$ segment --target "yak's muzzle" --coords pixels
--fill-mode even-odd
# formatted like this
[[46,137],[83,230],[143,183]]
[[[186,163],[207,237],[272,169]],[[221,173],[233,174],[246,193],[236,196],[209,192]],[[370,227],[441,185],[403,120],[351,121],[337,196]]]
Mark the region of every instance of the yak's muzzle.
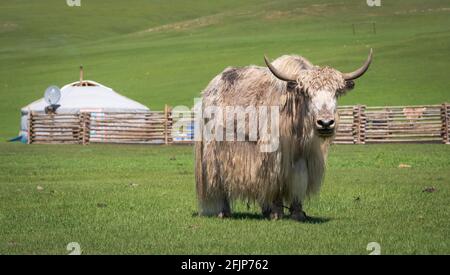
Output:
[[333,135],[335,131],[335,120],[331,119],[320,119],[316,121],[316,128],[319,135],[323,137],[328,137]]

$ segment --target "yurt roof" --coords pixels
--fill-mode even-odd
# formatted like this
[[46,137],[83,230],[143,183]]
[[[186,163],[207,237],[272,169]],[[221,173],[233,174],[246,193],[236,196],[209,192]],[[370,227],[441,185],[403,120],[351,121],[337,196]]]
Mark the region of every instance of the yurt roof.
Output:
[[[93,112],[144,112],[149,111],[149,108],[142,104],[119,94],[112,89],[94,81],[90,80],[83,80],[82,82],[78,81],[65,85],[61,90],[61,100],[57,103],[61,106],[57,109],[57,113]],[[22,108],[21,110],[24,114],[30,110],[39,112],[44,110],[48,105],[43,98],[42,98]]]

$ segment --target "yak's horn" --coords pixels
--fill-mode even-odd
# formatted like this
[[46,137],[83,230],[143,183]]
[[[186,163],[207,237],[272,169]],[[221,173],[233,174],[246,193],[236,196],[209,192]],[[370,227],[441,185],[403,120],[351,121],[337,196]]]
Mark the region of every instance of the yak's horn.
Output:
[[364,74],[368,69],[370,64],[371,64],[373,51],[371,48],[367,59],[363,65],[358,69],[353,72],[349,73],[342,73],[343,78],[346,80],[353,80],[358,78]]
[[270,62],[268,58],[264,55],[264,59],[267,66],[274,76],[276,76],[278,79],[289,82],[295,82],[297,81],[295,77],[293,76],[287,75],[277,70]]

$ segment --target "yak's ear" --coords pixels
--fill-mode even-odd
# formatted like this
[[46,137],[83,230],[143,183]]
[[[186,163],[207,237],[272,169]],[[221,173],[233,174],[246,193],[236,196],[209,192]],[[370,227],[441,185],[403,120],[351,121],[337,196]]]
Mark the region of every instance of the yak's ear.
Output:
[[343,87],[342,89],[337,91],[337,96],[341,96],[346,94],[346,92],[350,91],[354,88],[355,84],[353,80],[346,80],[345,83],[344,89]]
[[290,81],[288,82],[286,82],[286,90],[289,92],[297,93],[301,93],[307,96],[307,93],[302,82]]
[[354,88],[355,84],[353,80],[349,80],[345,81],[345,89],[348,91],[352,90]]

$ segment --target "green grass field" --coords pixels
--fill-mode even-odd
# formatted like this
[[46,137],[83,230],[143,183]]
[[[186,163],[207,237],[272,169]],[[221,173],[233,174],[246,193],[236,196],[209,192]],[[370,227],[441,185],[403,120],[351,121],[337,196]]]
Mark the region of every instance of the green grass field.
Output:
[[[18,133],[21,107],[43,96],[45,88],[52,84],[63,85],[78,80],[78,65],[84,64],[86,78],[97,81],[156,110],[161,110],[165,104],[192,106],[193,100],[214,76],[228,66],[263,65],[263,53],[272,58],[291,53],[303,55],[318,65],[330,65],[342,71],[351,71],[362,64],[371,46],[374,50],[374,61],[368,73],[356,82],[356,89],[340,100],[340,104],[393,105],[422,104],[439,104],[450,101],[450,2],[446,0],[416,0],[382,1],[382,7],[369,7],[364,0],[289,0],[145,1],[81,0],[81,7],[68,7],[64,0],[8,0],[0,4],[0,254],[67,254],[66,245],[70,242],[79,242],[84,253],[135,253],[158,254],[170,253],[307,254],[368,254],[367,242],[380,242],[383,254],[403,254],[450,253],[449,210],[450,146],[435,145],[334,146],[330,154],[329,168],[322,193],[307,203],[308,214],[314,217],[310,223],[302,224],[287,220],[272,222],[261,219],[255,206],[236,205],[236,214],[229,220],[196,217],[192,148],[183,146],[29,146],[3,142]],[[427,186],[436,188],[435,192],[422,192]],[[409,164],[412,168],[398,169],[400,163]],[[372,22],[376,22],[376,35],[372,31]]]
[[[0,254],[33,253],[67,254],[66,245],[70,242],[79,242],[84,253],[91,254],[103,253],[186,254],[196,253],[245,254],[370,254],[365,248],[370,241],[380,242],[382,254],[401,254],[450,253],[450,206],[448,202],[450,191],[448,180],[450,176],[450,146],[441,145],[333,146],[330,154],[329,167],[321,194],[306,203],[306,212],[314,218],[308,223],[300,223],[290,220],[275,221],[263,220],[256,206],[251,205],[249,209],[242,203],[235,204],[235,213],[230,220],[196,217],[196,202],[193,171],[193,148],[186,146],[52,146],[29,146],[0,144],[1,151],[0,200]],[[428,187],[435,187],[434,193],[422,192]],[[399,164],[409,164],[411,168],[398,168]]]

